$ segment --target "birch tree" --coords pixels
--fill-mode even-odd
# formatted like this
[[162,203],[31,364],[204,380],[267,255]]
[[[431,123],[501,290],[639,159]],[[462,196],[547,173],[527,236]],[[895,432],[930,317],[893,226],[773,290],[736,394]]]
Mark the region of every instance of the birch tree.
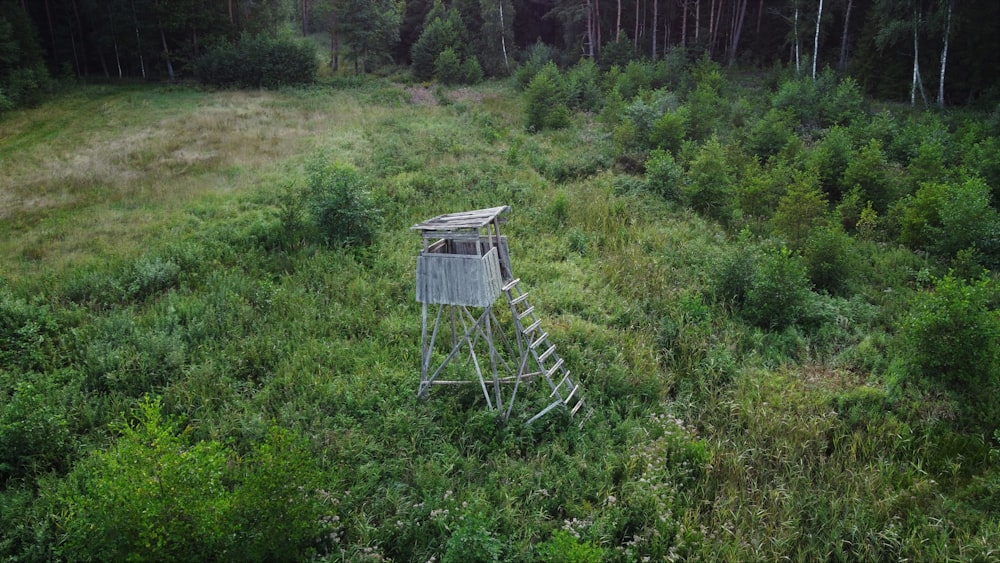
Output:
[[876,44],[880,51],[884,51],[888,47],[896,45],[905,40],[912,43],[912,75],[910,94],[910,104],[915,105],[917,92],[926,105],[927,100],[920,73],[920,36],[925,23],[922,7],[920,0],[878,0],[874,7],[876,17],[879,18],[879,31],[876,37]]
[[947,0],[946,14],[944,31],[942,52],[941,56],[937,103],[940,108],[944,106],[945,77],[950,38],[951,26],[954,0]]
[[817,71],[818,52],[820,29],[823,10],[823,0],[819,0],[818,10],[816,20],[812,66],[812,78],[815,83]]

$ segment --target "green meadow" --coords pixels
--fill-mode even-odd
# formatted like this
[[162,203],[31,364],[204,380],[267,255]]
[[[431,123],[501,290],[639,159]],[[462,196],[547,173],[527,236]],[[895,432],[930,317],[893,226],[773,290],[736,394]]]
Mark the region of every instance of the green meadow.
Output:
[[[814,122],[793,113],[802,87],[704,69],[701,78],[626,95],[617,87],[600,109],[539,118],[544,84],[490,82],[466,88],[412,85],[372,77],[276,91],[208,91],[181,86],[83,87],[35,108],[9,112],[0,127],[0,560],[291,559],[331,561],[990,560],[1000,557],[1000,471],[997,460],[998,291],[978,226],[989,216],[974,195],[958,199],[919,187],[937,182],[964,187],[990,171],[987,156],[957,165],[963,154],[993,155],[987,116],[866,107],[865,117]],[[415,299],[415,264],[422,242],[409,226],[442,213],[511,205],[507,230],[513,267],[594,412],[584,421],[558,409],[528,427],[532,402],[517,403],[506,425],[488,410],[478,386],[436,388],[419,400],[421,311]],[[316,199],[330,166],[346,171],[363,203],[353,220],[372,236],[367,245],[344,242],[316,223]]]

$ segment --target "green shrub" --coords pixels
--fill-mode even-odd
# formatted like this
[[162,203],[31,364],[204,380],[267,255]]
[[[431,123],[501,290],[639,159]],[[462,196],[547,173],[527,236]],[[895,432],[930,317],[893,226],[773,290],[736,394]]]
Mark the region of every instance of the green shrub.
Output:
[[819,94],[816,83],[809,76],[783,81],[771,100],[772,109],[789,112],[794,118],[797,124],[803,124],[812,127],[818,127],[820,121],[819,100]]
[[650,154],[645,163],[647,189],[669,200],[679,201],[683,183],[684,175],[683,169],[675,160],[670,152],[658,149]]
[[[849,125],[865,114],[865,99],[858,83],[851,77],[844,77],[832,90],[828,87],[820,92],[819,109],[823,127],[828,127],[832,125]],[[828,81],[832,83],[834,79],[831,72]],[[829,72],[824,71],[824,77]]]
[[419,81],[427,81],[434,77],[438,59],[444,51],[451,49],[460,57],[465,54],[467,32],[458,11],[450,8],[445,11],[435,8],[427,16],[422,32],[411,48],[411,68],[415,79]]
[[481,65],[475,56],[469,56],[462,62],[462,78],[464,83],[469,84],[477,84],[483,80],[484,73]]
[[752,246],[747,237],[741,237],[737,248],[725,254],[714,268],[711,287],[716,300],[733,305],[739,316],[754,325],[764,329],[780,331],[810,318],[813,314],[815,295],[811,290],[805,265],[800,257],[784,247],[777,249],[762,249]]
[[784,247],[779,250],[767,251],[761,255],[755,279],[746,292],[745,302],[740,314],[754,325],[766,329],[781,330],[791,326],[807,318],[812,313],[813,295],[811,291],[806,269],[801,258]]
[[54,469],[63,471],[70,462],[75,449],[75,441],[64,402],[65,396],[74,390],[71,373],[49,373],[42,375],[27,373],[12,373],[0,369],[0,479],[40,474]]
[[526,93],[527,100],[526,107],[526,127],[532,131],[540,131],[546,129],[556,129],[565,127],[569,125],[569,112],[561,85],[561,78],[558,70],[552,62],[544,66],[531,81]]
[[691,163],[689,169],[689,182],[683,186],[681,193],[683,203],[702,213],[717,219],[725,216],[726,210],[731,201],[732,178],[726,158],[724,146],[714,137],[700,148]]
[[584,58],[579,61],[565,73],[564,79],[567,102],[570,107],[577,110],[593,112],[599,110],[602,104],[603,95],[599,83],[600,78],[597,66],[592,59]]
[[820,190],[818,180],[814,174],[807,172],[798,172],[793,175],[792,182],[779,201],[777,210],[772,220],[775,230],[783,236],[788,243],[797,249],[803,248],[811,230],[815,227],[825,225],[828,212],[827,202],[824,193]]
[[853,239],[837,225],[817,227],[811,230],[803,252],[803,257],[809,279],[816,289],[825,291],[833,295],[845,295],[856,268],[854,261]]
[[203,83],[219,87],[275,88],[282,86],[311,83],[314,79],[317,67],[315,55],[310,44],[283,39],[262,37],[244,37],[235,45],[224,45],[211,50],[196,61],[195,68],[196,77]]
[[443,83],[449,85],[457,84],[465,82],[465,78],[464,71],[461,60],[455,50],[449,47],[441,52],[434,63],[434,78]]
[[607,43],[601,48],[598,63],[602,71],[607,72],[613,67],[624,68],[633,58],[634,54],[633,41],[623,34],[619,39]]
[[308,166],[307,177],[306,205],[320,234],[327,244],[350,246],[368,246],[374,241],[380,221],[380,217],[365,180],[357,170],[349,166],[334,162],[328,162],[322,157],[315,157]]
[[527,48],[527,57],[518,67],[513,76],[515,85],[522,90],[527,89],[537,74],[550,63],[554,65],[555,53],[552,47],[540,41],[539,41]]
[[653,122],[649,135],[649,143],[651,147],[666,150],[675,155],[679,153],[681,146],[686,134],[687,126],[687,112],[685,108],[679,108],[678,110],[665,112]]
[[877,140],[872,140],[855,153],[846,166],[843,176],[843,184],[850,188],[858,187],[863,200],[872,202],[874,209],[883,214],[898,196],[895,176],[884,152],[882,143]]
[[826,131],[823,137],[808,154],[807,159],[808,164],[817,172],[820,184],[824,192],[828,195],[829,201],[836,203],[849,191],[852,186],[844,186],[843,176],[852,156],[852,140],[848,130],[839,126],[834,126]]
[[718,91],[711,86],[711,82],[700,83],[688,97],[685,104],[687,119],[687,126],[688,138],[698,142],[707,139],[718,132],[726,116],[725,103]]
[[503,542],[492,533],[495,526],[494,520],[482,511],[473,511],[467,514],[448,539],[441,559],[441,563],[497,563],[503,559]]
[[48,371],[55,367],[58,356],[58,342],[61,328],[57,317],[49,306],[40,300],[29,301],[12,295],[0,287],[0,369],[10,369],[19,368],[26,371]]
[[117,425],[120,435],[112,447],[96,451],[77,465],[59,488],[57,521],[64,534],[60,547],[65,557],[74,560],[127,560],[151,557],[174,560],[231,559],[248,560],[298,559],[307,557],[329,526],[315,489],[320,473],[299,440],[285,430],[275,429],[243,459],[217,441],[193,441],[188,430],[182,430],[179,422],[164,415],[160,401],[146,398],[137,405],[134,420]]
[[536,546],[536,553],[540,561],[547,563],[598,563],[603,560],[604,551],[592,542],[582,542],[568,530],[564,529],[555,530],[549,539]]
[[946,258],[954,257],[961,250],[974,248],[994,258],[998,248],[997,236],[1000,229],[1000,214],[990,205],[991,189],[981,179],[971,179],[961,183],[928,183],[921,186],[916,193],[900,201],[897,210],[900,233],[900,241],[915,249],[924,249]]
[[792,118],[789,112],[772,108],[760,119],[755,122],[750,128],[746,144],[749,151],[765,160],[770,157],[781,152],[793,137],[793,127]]
[[994,307],[1000,289],[994,281],[984,277],[977,281],[966,281],[949,275],[934,281],[933,289],[919,293],[914,297],[909,315],[903,324],[895,357],[905,368],[899,372],[899,383],[915,382],[943,390],[958,401],[966,419],[982,423],[989,427],[1000,422],[1000,408],[995,399],[1000,382],[1000,314]]

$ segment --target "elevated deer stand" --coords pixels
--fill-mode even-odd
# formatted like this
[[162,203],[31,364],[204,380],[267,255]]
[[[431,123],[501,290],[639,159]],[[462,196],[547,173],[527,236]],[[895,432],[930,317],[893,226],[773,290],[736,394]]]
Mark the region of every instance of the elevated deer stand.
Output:
[[[556,407],[565,405],[574,416],[584,405],[582,395],[549,340],[548,333],[541,330],[541,321],[519,287],[520,279],[513,278],[506,237],[500,233],[509,206],[442,215],[413,226],[423,236],[423,249],[418,256],[416,298],[422,304],[421,377],[418,396],[427,399],[431,385],[473,384],[477,381],[438,379],[447,365],[466,350],[489,409],[498,411],[503,420],[508,420],[522,380],[540,376],[549,384],[551,401],[525,423],[530,424]],[[506,297],[514,338],[508,338],[493,306],[502,294]],[[439,338],[446,329],[450,335],[450,346],[443,351]],[[513,384],[513,390],[505,402],[501,384]],[[430,305],[438,305],[432,324],[430,317]],[[489,357],[489,371],[484,375],[485,357]]]

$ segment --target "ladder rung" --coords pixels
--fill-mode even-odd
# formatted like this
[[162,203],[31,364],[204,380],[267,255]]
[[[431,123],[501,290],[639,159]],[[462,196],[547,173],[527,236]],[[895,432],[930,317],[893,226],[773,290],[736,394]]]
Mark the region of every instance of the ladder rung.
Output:
[[579,387],[579,385],[575,385],[572,389],[570,393],[563,401],[564,404],[569,404],[572,398],[575,394]]
[[533,342],[531,343],[530,348],[533,349],[537,348],[541,343],[546,340],[548,336],[548,332],[543,332],[540,337]]
[[[568,381],[570,376],[570,372],[568,371],[556,386],[556,390],[557,389],[561,387]],[[549,395],[551,396],[555,394],[555,389],[552,394]]]
[[528,296],[528,292],[526,292],[511,300],[511,305],[516,305],[526,300]]
[[562,401],[556,400],[544,408],[543,410],[536,414],[527,421],[525,423],[526,427],[532,423],[546,414],[554,408],[560,405]]
[[523,334],[527,335],[531,333],[540,326],[541,322],[540,318],[533,323],[529,326],[523,329]]
[[512,289],[517,286],[520,281],[520,279],[519,278],[515,278],[508,282],[502,287],[502,291],[506,292],[511,290]]
[[530,307],[529,307],[524,311],[519,314],[518,315],[518,320],[520,320],[532,314],[534,310],[534,306]]
[[[551,369],[547,371],[546,376],[550,378],[551,378],[551,375],[561,368],[563,364],[563,360],[561,357]],[[567,378],[569,374],[567,372]]]
[[541,362],[548,358],[551,355],[555,352],[555,345],[552,345],[543,353],[538,357],[538,361]]
[[570,416],[574,416],[580,409],[584,404],[586,402],[581,398],[577,403],[572,409],[570,412]]

